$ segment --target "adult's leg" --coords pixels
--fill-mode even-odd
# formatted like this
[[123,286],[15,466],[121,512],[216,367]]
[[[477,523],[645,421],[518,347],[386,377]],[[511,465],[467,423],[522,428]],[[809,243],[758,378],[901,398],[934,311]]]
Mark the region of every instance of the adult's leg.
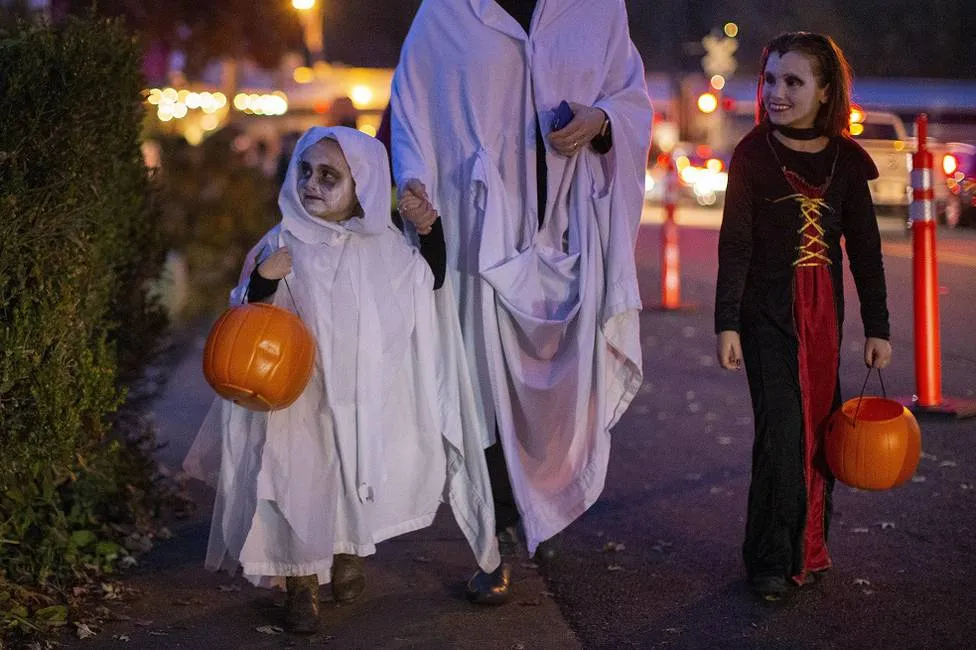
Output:
[[518,524],[520,517],[512,488],[501,442],[496,435],[497,442],[486,449],[485,454],[488,472],[491,485],[496,524],[496,534],[502,533]]

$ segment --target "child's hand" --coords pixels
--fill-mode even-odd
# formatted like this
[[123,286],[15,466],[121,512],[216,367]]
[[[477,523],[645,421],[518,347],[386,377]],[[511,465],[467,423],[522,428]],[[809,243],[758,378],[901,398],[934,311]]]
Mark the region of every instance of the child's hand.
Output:
[[892,355],[892,349],[889,341],[879,338],[872,338],[870,337],[866,339],[864,349],[864,359],[867,367],[874,369],[883,369],[889,365]]
[[731,330],[719,332],[717,346],[717,354],[720,364],[724,369],[731,370],[739,370],[742,366],[742,362],[743,356],[741,346],[740,336],[738,332]]
[[433,224],[439,216],[430,202],[425,186],[418,179],[410,179],[398,196],[398,210],[401,216],[413,224],[419,234],[425,235],[430,233]]
[[270,280],[280,280],[290,273],[292,268],[292,260],[290,252],[287,247],[281,247],[273,253],[262,263],[258,267],[258,272],[261,277]]

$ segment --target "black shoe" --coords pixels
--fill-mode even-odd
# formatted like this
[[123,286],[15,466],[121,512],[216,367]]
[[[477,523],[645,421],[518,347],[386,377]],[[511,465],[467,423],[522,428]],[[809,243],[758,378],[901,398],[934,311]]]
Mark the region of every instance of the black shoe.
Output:
[[777,602],[786,596],[789,591],[789,586],[785,577],[777,575],[766,575],[753,576],[750,580],[750,586],[757,597],[761,600],[767,602]]
[[348,554],[336,554],[333,559],[331,574],[331,587],[334,601],[338,603],[346,603],[357,599],[363,592],[365,588],[365,580],[363,572],[363,558]]
[[540,565],[547,565],[553,561],[557,554],[555,546],[554,538],[550,538],[539,543],[532,558],[534,562]]
[[500,605],[509,601],[511,594],[511,584],[510,567],[503,561],[496,570],[490,573],[486,573],[479,569],[466,584],[466,596],[471,603],[482,605]]

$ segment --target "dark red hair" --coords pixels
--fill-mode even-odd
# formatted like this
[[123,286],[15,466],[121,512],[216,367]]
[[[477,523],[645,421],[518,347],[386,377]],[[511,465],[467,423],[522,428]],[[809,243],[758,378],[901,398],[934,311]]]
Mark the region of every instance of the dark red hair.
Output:
[[809,56],[813,63],[812,67],[820,88],[828,87],[827,102],[821,106],[815,121],[815,126],[821,128],[826,136],[836,136],[844,134],[849,130],[851,107],[851,95],[852,73],[849,65],[841,49],[830,36],[801,31],[784,33],[772,40],[763,50],[757,92],[757,123],[764,123],[768,116],[762,100],[766,64],[770,55],[776,53],[781,56],[789,52],[796,52]]

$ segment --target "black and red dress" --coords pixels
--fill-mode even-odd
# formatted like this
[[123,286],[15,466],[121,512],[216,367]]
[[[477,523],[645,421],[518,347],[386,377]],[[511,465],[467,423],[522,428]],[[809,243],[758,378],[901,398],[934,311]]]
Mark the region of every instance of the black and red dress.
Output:
[[889,338],[889,325],[880,237],[867,181],[877,177],[877,169],[862,148],[848,137],[832,137],[826,148],[813,154],[787,148],[764,123],[756,128],[739,143],[732,158],[720,237],[715,320],[715,331],[739,331],[754,412],[755,432],[744,557],[749,577],[782,576],[802,583],[808,573],[826,570],[831,564],[826,542],[830,518],[833,480],[824,458],[823,439],[827,418],[840,404],[838,373],[841,328],[844,312],[841,240],[842,235],[860,301],[865,337]]

